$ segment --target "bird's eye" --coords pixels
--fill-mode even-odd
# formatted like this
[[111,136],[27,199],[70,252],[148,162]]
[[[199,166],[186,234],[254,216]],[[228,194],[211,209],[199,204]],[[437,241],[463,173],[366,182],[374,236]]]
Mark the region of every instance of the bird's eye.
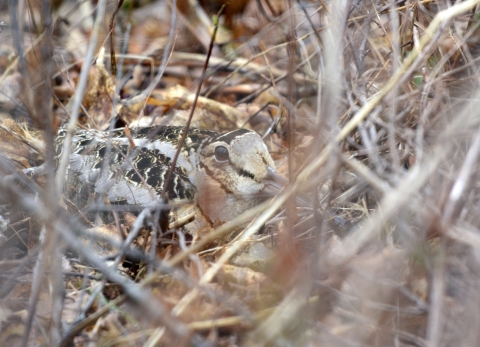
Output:
[[217,146],[214,151],[215,159],[219,162],[223,162],[228,160],[229,158],[229,154],[228,149],[224,146]]

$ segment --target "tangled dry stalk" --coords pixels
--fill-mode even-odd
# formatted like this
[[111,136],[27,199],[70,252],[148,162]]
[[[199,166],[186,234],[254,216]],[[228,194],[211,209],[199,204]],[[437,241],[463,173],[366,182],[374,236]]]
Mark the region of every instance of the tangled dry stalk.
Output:
[[[479,37],[479,0],[455,1],[432,0],[408,1],[240,1],[221,8],[223,1],[150,1],[137,7],[127,2],[55,1],[11,1],[0,13],[6,25],[0,52],[1,77],[0,174],[0,346],[118,346],[316,346],[475,346],[479,344],[480,281],[479,156],[480,150]],[[148,124],[185,125],[191,112],[193,126],[224,131],[246,125],[262,135],[280,170],[291,183],[275,198],[198,237],[181,232],[195,214],[179,212],[184,206],[173,201],[169,231],[161,229],[160,216],[166,205],[133,211],[100,204],[81,211],[62,195],[68,156],[54,158],[54,137],[59,124],[67,124],[66,149],[77,128],[112,129],[120,125],[131,127]],[[84,217],[94,210],[112,213],[115,222],[107,225]],[[217,35],[213,13],[222,13]]]

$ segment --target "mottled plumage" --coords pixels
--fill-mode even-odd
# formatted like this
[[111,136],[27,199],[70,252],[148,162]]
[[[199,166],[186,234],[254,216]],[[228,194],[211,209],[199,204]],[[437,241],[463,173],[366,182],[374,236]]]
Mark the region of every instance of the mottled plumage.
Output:
[[[106,197],[109,203],[146,206],[157,201],[160,197],[169,168],[183,131],[183,127],[163,126],[130,129],[130,139],[126,135],[124,129],[117,129],[110,133],[91,130],[79,130],[73,138],[66,175],[64,190],[68,199],[79,208],[83,208],[100,197]],[[168,189],[168,198],[173,199],[185,199],[194,201],[212,225],[218,225],[229,220],[278,191],[283,184],[282,177],[275,172],[273,162],[263,141],[253,130],[241,129],[222,134],[206,130],[190,129],[177,161]],[[65,132],[61,129],[56,142],[56,154],[60,158],[63,147]]]

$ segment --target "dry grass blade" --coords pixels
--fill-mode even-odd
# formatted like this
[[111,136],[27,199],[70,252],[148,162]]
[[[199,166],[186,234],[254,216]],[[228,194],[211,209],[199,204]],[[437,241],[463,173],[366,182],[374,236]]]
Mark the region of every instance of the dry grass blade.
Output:
[[[67,1],[9,2],[9,10],[0,6],[0,15],[10,16],[11,27],[2,27],[0,45],[0,220],[0,343],[27,346],[171,346],[479,346],[480,290],[480,175],[480,81],[477,74],[480,64],[480,0],[423,0],[401,3],[392,0],[298,2],[241,0],[227,3],[216,1],[83,2]],[[220,31],[216,39],[212,24]]]
[[60,192],[64,184],[66,168],[68,164],[68,156],[74,131],[77,129],[77,123],[80,111],[80,107],[87,84],[87,80],[91,64],[94,60],[99,31],[105,15],[106,5],[106,0],[101,0],[98,5],[98,11],[95,24],[93,30],[92,36],[89,43],[89,48],[85,57],[83,66],[79,81],[79,85],[73,97],[72,109],[67,129],[68,131],[64,141],[64,149],[63,154],[59,161],[59,167],[57,171],[57,187]]

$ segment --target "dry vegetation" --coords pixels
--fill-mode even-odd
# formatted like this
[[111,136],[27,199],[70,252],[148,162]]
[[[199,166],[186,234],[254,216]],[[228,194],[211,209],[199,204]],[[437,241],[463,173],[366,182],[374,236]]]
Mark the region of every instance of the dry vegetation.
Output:
[[[221,10],[222,1],[120,1],[67,1],[15,0],[0,2],[0,70],[0,278],[0,346],[476,346],[480,345],[480,187],[478,179],[480,143],[479,42],[479,0],[458,1],[436,0],[311,1],[251,0],[232,1]],[[106,129],[110,127],[155,124],[185,125],[202,81],[191,126],[224,131],[246,126],[263,135],[279,170],[291,182],[275,199],[208,233],[193,236],[182,233],[178,207],[171,215],[169,232],[159,227],[159,211],[115,212],[116,224],[100,224],[88,219],[62,196],[62,174],[66,158],[54,158],[54,138],[58,127]],[[33,175],[27,169],[44,165],[47,173]],[[215,34],[215,15],[220,10],[219,27]]]

